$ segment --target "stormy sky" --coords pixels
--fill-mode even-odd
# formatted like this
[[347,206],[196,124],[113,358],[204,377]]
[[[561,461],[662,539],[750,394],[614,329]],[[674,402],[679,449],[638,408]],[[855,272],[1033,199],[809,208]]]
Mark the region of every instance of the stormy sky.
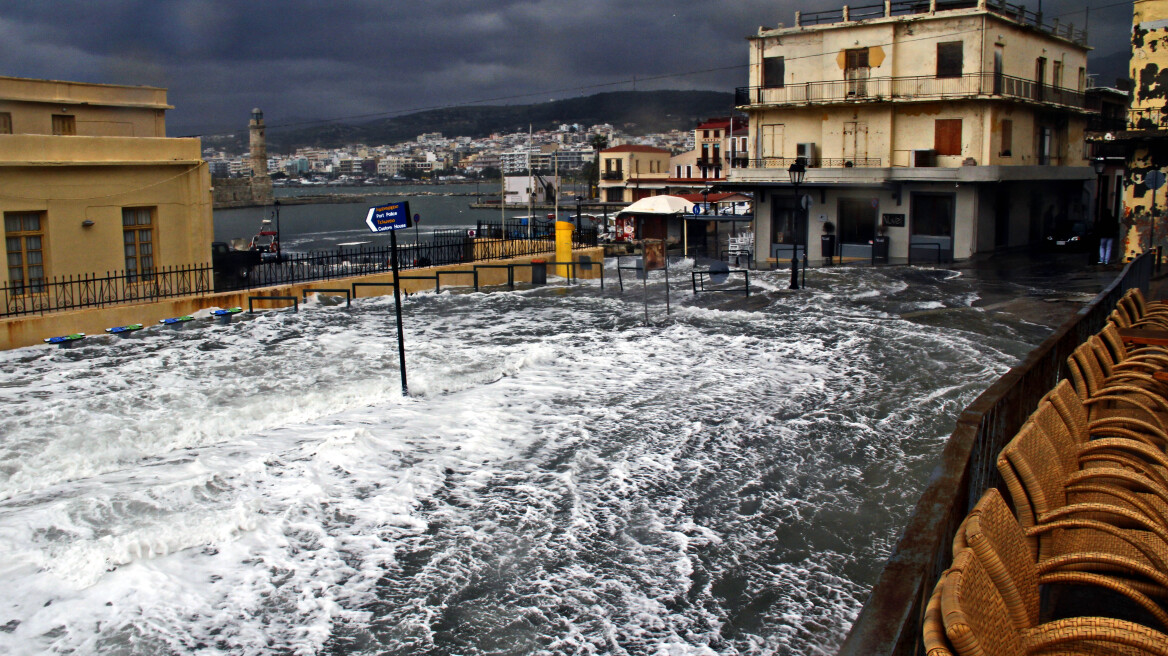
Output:
[[[730,91],[746,84],[747,37],[761,25],[793,24],[794,13],[838,9],[846,0],[613,1],[511,0],[452,1],[290,0],[281,2],[257,0],[0,0],[0,75],[167,87],[174,110],[167,114],[169,135],[230,133],[245,126],[251,107],[262,107],[271,128],[322,119],[362,120],[449,105],[530,103],[621,89],[706,89]],[[1081,26],[1089,6],[1092,58],[1128,50],[1132,3],[1109,0],[1044,0],[1044,15]],[[877,0],[852,0],[852,6],[878,4]],[[1024,3],[1033,10],[1040,6],[1036,0]]]

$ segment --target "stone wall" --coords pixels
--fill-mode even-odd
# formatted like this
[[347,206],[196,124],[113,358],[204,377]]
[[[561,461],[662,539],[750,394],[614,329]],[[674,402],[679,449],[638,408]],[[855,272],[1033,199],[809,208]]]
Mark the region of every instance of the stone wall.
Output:
[[212,199],[214,209],[272,205],[274,198],[271,178],[266,175],[256,177],[230,178],[212,178]]

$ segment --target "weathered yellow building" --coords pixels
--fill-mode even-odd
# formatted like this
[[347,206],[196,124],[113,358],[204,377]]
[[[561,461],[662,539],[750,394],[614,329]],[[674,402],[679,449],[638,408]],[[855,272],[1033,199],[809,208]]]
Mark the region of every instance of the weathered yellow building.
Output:
[[[794,27],[762,28],[749,39],[749,87],[738,88],[736,106],[750,116],[750,166],[731,169],[727,187],[756,193],[756,261],[788,261],[793,243],[819,257],[821,235],[836,232],[835,256],[869,258],[876,237],[886,236],[891,258],[966,258],[977,252],[1041,242],[1061,225],[1084,220],[1091,204],[1085,182],[1095,180],[1084,149],[1087,34],[1069,25],[1047,25],[1033,12],[995,0],[886,1],[882,5],[796,15]],[[798,159],[809,167],[796,202],[787,169]]]
[[15,303],[26,307],[29,296],[49,293],[53,278],[113,273],[131,282],[149,281],[158,268],[211,263],[212,220],[209,171],[201,157],[199,138],[165,138],[166,89],[0,77],[0,211],[3,215],[7,264],[0,280],[0,313]]
[[1131,76],[1135,83],[1132,95],[1127,130],[1118,135],[1125,148],[1126,163],[1123,222],[1123,254],[1130,256],[1140,253],[1153,245],[1166,246],[1165,206],[1168,187],[1161,179],[1158,189],[1150,172],[1157,171],[1161,174],[1168,172],[1168,88],[1164,83],[1164,72],[1168,66],[1168,0],[1135,0],[1133,11]]
[[665,194],[670,175],[670,151],[655,147],[639,145],[620,145],[600,151],[598,158],[600,198],[607,202],[623,202],[630,203],[649,196]]

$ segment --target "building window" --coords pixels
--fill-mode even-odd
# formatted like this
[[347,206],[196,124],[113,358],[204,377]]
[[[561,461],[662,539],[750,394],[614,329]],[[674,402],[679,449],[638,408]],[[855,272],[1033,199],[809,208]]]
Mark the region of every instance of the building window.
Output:
[[1001,138],[1000,157],[1012,157],[1012,120],[1008,119],[1004,119],[1001,123]]
[[155,269],[153,247],[153,208],[123,208],[123,226],[125,265],[126,276],[132,281],[136,281],[140,278],[151,279]]
[[7,112],[0,112],[0,134],[12,134],[12,127],[11,114]]
[[765,57],[763,60],[763,87],[768,88],[782,88],[785,84],[785,57]]
[[1052,64],[1052,78],[1051,82],[1053,87],[1063,87],[1063,82],[1062,76],[1063,70],[1063,62],[1055,60]]
[[4,214],[8,274],[9,284],[15,294],[40,293],[44,291],[45,275],[43,252],[44,235],[43,230],[43,214],[39,212],[13,212]]
[[858,97],[866,96],[867,82],[870,76],[869,57],[869,48],[845,50],[845,80],[847,80],[847,92],[849,96]]
[[624,202],[624,188],[609,188],[605,190],[606,196],[606,202]]
[[961,77],[963,73],[963,41],[938,43],[937,50],[936,78],[944,78]]
[[75,117],[71,115],[52,115],[52,135],[69,136],[76,134],[75,121]]
[[937,119],[935,123],[935,149],[938,155],[962,155],[962,119]]
[[709,130],[703,130],[703,134],[702,137],[703,139],[707,139],[710,137]]
[[1038,164],[1044,166],[1052,164],[1053,144],[1053,130],[1049,127],[1040,127],[1037,134],[1038,140]]
[[1086,85],[1086,70],[1083,66],[1078,69],[1078,86],[1077,88],[1079,92],[1085,91]]

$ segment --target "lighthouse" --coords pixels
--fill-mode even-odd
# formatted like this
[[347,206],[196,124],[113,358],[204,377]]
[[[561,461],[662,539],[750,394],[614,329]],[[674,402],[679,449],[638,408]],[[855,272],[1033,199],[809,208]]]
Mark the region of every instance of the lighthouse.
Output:
[[267,177],[268,173],[266,147],[265,130],[262,110],[258,108],[253,108],[249,124],[250,136],[250,152],[251,168],[253,177]]

